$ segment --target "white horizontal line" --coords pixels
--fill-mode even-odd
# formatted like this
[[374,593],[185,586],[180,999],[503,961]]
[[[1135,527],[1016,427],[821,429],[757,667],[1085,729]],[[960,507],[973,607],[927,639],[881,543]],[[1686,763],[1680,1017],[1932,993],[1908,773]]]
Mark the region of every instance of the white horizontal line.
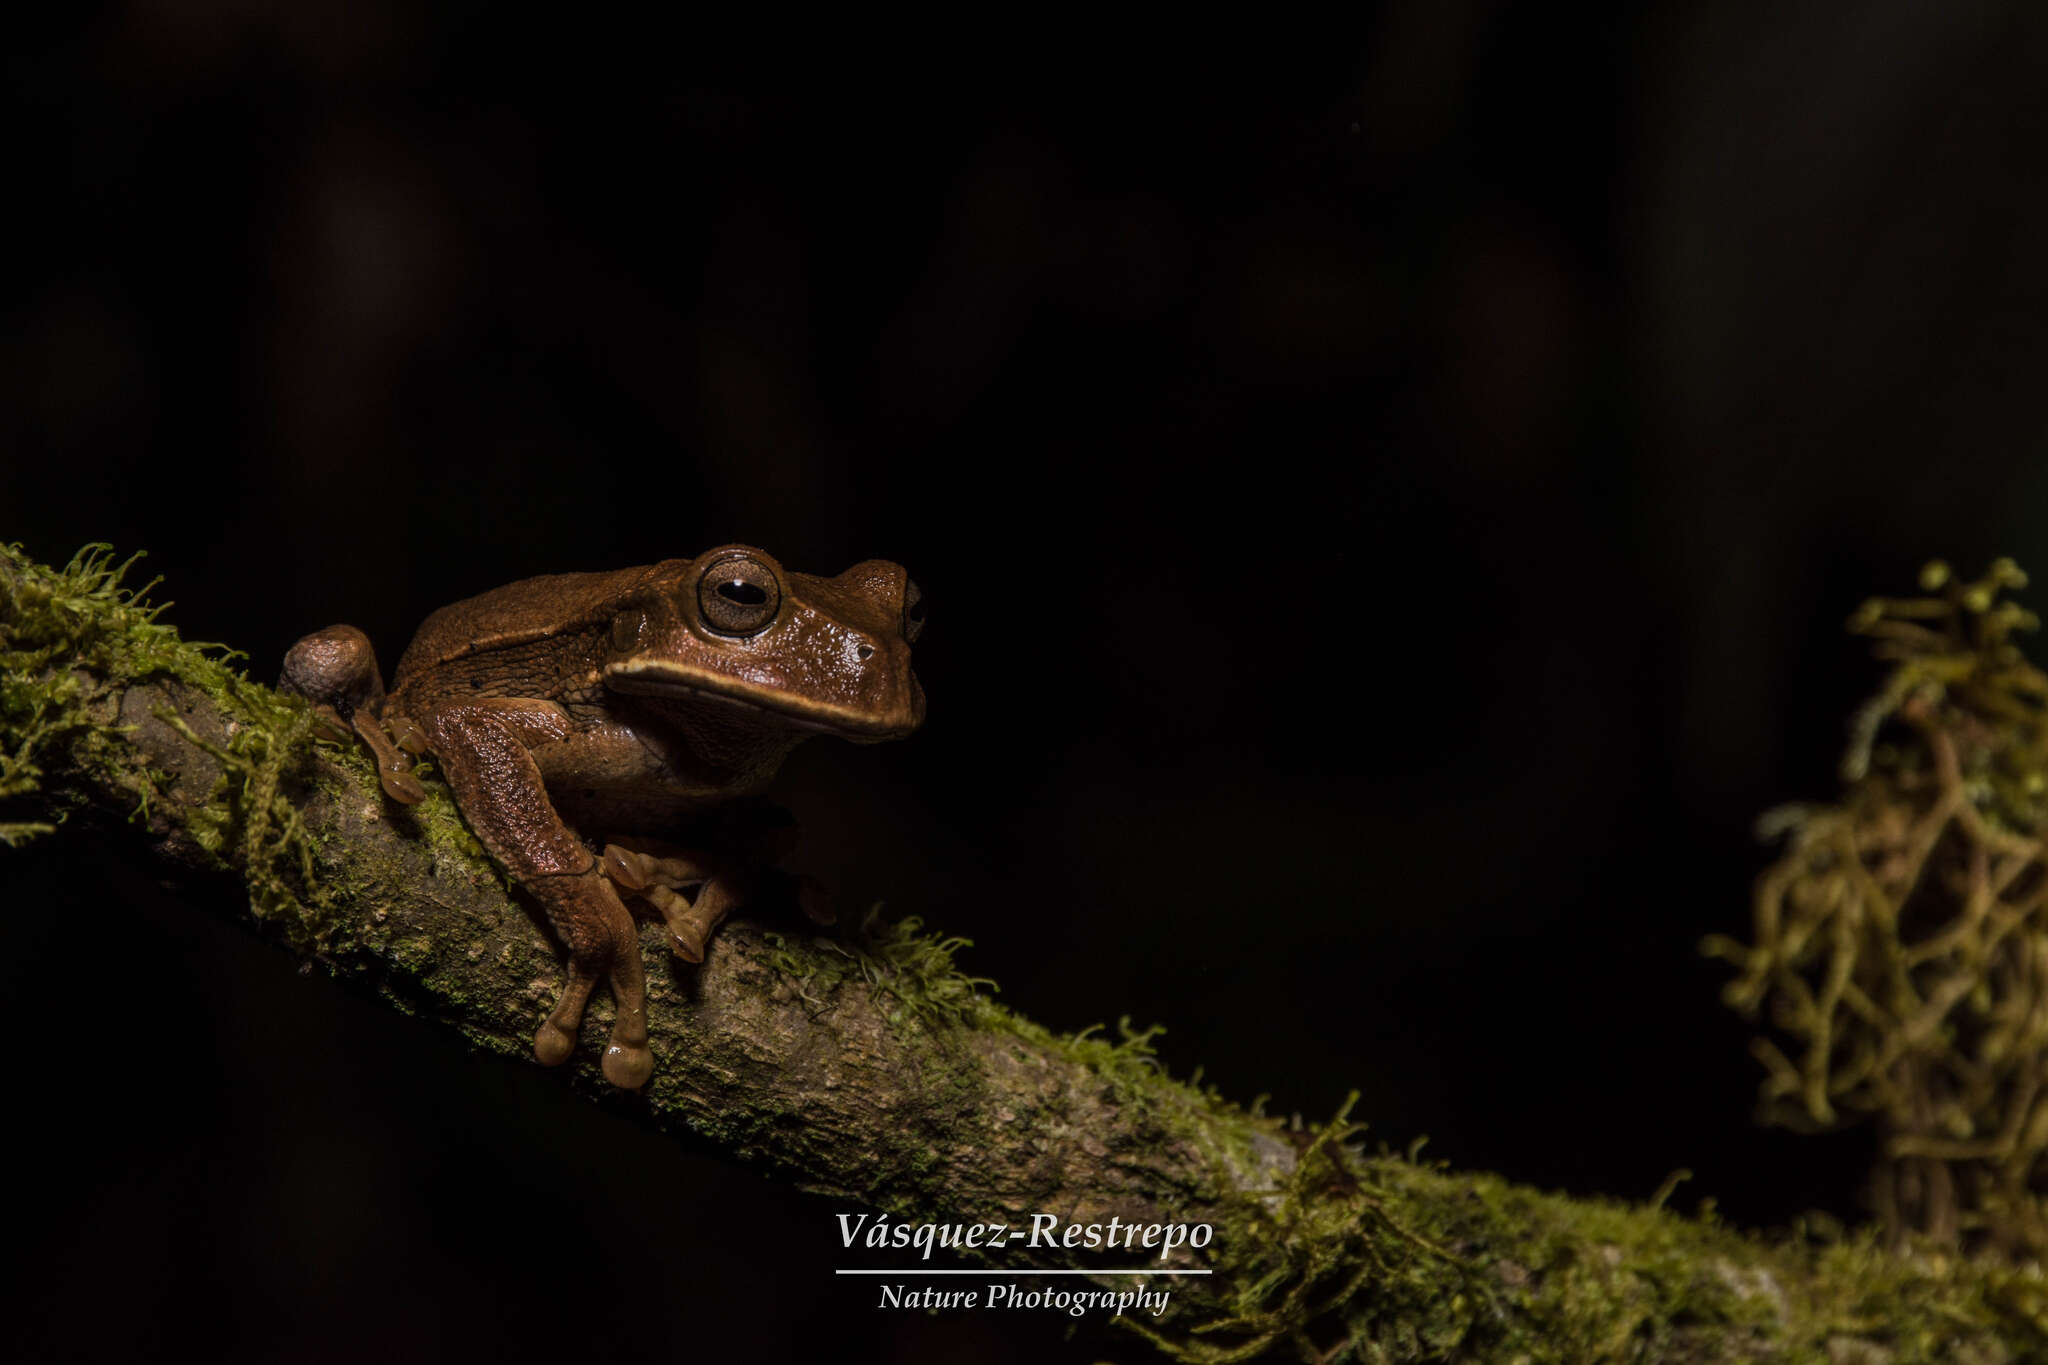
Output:
[[1209,1275],[1215,1272],[1208,1269],[990,1269],[986,1270],[909,1268],[905,1269],[835,1269],[835,1275],[980,1275],[1041,1276],[1064,1275],[1128,1275],[1141,1276],[1164,1275]]

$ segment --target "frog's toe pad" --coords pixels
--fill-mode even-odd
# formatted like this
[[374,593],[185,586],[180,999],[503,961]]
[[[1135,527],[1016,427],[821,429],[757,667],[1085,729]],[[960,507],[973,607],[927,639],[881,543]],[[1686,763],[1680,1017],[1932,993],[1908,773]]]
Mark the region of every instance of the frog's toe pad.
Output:
[[423,785],[408,767],[385,767],[380,770],[381,783],[387,795],[392,799],[404,805],[414,805],[424,801],[425,793]]
[[635,1045],[613,1042],[607,1048],[603,1058],[602,1069],[607,1081],[621,1089],[638,1090],[647,1083],[653,1071],[653,1060],[650,1050],[643,1045]]
[[[568,1059],[574,1049],[574,1039],[551,1020],[542,1023],[534,1036],[534,1055],[541,1064],[548,1066],[560,1065]],[[607,1070],[610,1064],[607,1058]]]
[[651,864],[653,860],[633,850],[612,843],[605,846],[602,863],[604,874],[624,891],[642,892],[652,885]]
[[669,937],[669,946],[674,955],[689,964],[695,965],[703,963],[705,953],[705,938],[701,932],[690,926],[672,926]]

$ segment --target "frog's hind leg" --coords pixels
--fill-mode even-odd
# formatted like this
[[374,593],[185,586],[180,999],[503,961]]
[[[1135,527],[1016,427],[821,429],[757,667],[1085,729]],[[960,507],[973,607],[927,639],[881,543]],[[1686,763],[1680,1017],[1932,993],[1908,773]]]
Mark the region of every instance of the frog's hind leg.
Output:
[[373,753],[383,788],[392,799],[408,805],[422,801],[425,792],[411,770],[411,761],[402,754],[378,721],[386,696],[371,641],[357,628],[339,624],[301,638],[286,654],[278,690],[306,697],[323,720],[342,732],[352,730]]
[[636,926],[595,856],[574,835],[555,812],[528,746],[560,738],[569,725],[560,709],[547,703],[501,700],[442,708],[431,717],[428,735],[464,817],[483,845],[537,899],[569,954],[568,981],[555,1008],[534,1036],[535,1056],[546,1065],[559,1064],[571,1055],[590,992],[600,975],[607,979],[616,1002],[616,1016],[602,1067],[608,1081],[625,1089],[638,1089],[651,1075],[643,969]]
[[[826,889],[815,877],[782,871],[778,864],[794,850],[798,831],[785,810],[763,804],[730,813],[710,835],[718,850],[679,848],[653,839],[621,838],[605,846],[602,862],[606,874],[625,898],[642,900],[660,912],[669,930],[671,950],[687,963],[702,964],[711,936],[730,914],[765,897],[792,899],[810,921],[825,926],[836,921]],[[690,895],[681,894],[686,887],[696,887]]]
[[[702,963],[710,936],[730,913],[750,898],[752,881],[744,868],[706,853],[680,850],[657,852],[650,847],[617,842],[606,845],[602,861],[607,877],[626,894],[643,899],[661,913],[669,931],[672,950],[687,963]],[[698,887],[693,897],[680,895],[680,888],[692,885]]]

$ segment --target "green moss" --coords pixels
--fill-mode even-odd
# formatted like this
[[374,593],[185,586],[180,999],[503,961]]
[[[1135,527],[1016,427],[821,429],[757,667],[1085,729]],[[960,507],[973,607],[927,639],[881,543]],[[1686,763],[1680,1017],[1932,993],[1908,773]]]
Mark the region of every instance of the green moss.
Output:
[[[305,705],[252,682],[228,663],[238,656],[221,646],[188,643],[157,619],[167,605],[147,602],[151,582],[132,589],[123,583],[140,554],[117,564],[106,545],[87,546],[62,569],[46,569],[13,545],[0,546],[0,784],[0,801],[37,792],[44,760],[61,749],[68,761],[134,793],[139,816],[153,811],[178,820],[201,848],[243,873],[257,917],[277,922],[296,946],[321,948],[334,928],[333,903],[313,875],[316,849],[286,785],[302,777],[311,739],[311,717]],[[113,684],[167,679],[197,690],[234,719],[220,739],[198,735],[177,713],[161,708],[153,717],[176,730],[218,763],[221,777],[206,801],[162,801],[161,776],[134,767],[122,727],[102,719]],[[48,824],[10,823],[3,836],[9,844],[47,829]]]
[[[425,783],[426,797],[417,804],[403,808],[399,818],[409,820],[422,838],[442,857],[469,863],[482,863],[492,868],[498,875],[501,886],[509,891],[512,885],[509,875],[490,857],[462,817],[448,788],[440,782]],[[368,785],[373,788],[379,801],[383,799],[370,761],[360,746],[351,746],[351,754],[360,763]]]
[[927,934],[916,915],[893,921],[883,919],[879,902],[865,916],[858,932],[847,944],[826,940],[832,950],[845,955],[868,986],[895,1002],[893,1017],[910,1016],[927,1023],[972,1023],[988,1003],[985,992],[997,989],[990,978],[971,976],[958,969],[957,954],[973,944],[964,937]]
[[412,936],[393,943],[388,952],[389,959],[402,969],[415,975],[421,974],[432,964],[435,954],[433,941],[424,936]]
[[1250,1360],[1286,1346],[1308,1359],[1335,1359],[1330,1342],[1316,1340],[1315,1331],[1349,1330],[1351,1340],[1372,1340],[1381,1350],[1414,1348],[1423,1359],[1463,1341],[1489,1296],[1469,1263],[1413,1226],[1369,1177],[1366,1165],[1345,1144],[1361,1130],[1347,1119],[1355,1094],[1332,1121],[1302,1135],[1296,1160],[1271,1185],[1242,1185],[1220,1179],[1214,1266],[1229,1294],[1197,1318],[1182,1317],[1165,1327],[1130,1318],[1117,1321],[1176,1359],[1210,1365]]
[[1871,1232],[1822,1243],[1747,1234],[1719,1225],[1709,1212],[1691,1220],[1661,1209],[1539,1193],[1485,1174],[1457,1173],[1387,1157],[1368,1160],[1326,1144],[1254,1207],[1234,1209],[1217,1239],[1243,1243],[1221,1257],[1236,1291],[1216,1315],[1165,1327],[1134,1320],[1124,1324],[1179,1361],[1216,1362],[1272,1357],[1409,1362],[1469,1359],[1588,1362],[1745,1359],[1880,1359],[1899,1362],[1955,1359],[1958,1340],[1990,1336],[2011,1350],[1988,1359],[2035,1359],[2048,1351],[2048,1313],[2040,1271],[1945,1256],[1895,1256]]

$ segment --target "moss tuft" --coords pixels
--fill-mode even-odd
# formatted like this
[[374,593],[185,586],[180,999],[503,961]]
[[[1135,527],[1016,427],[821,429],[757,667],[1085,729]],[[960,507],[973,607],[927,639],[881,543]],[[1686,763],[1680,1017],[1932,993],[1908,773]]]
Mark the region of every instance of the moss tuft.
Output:
[[892,1004],[888,1016],[893,1023],[915,1022],[933,1026],[971,1024],[992,1004],[985,993],[997,989],[994,980],[965,974],[956,964],[957,953],[973,945],[968,938],[928,934],[917,916],[886,920],[880,902],[871,907],[854,931],[836,936],[813,936],[808,953],[777,932],[764,935],[771,964],[795,980],[804,999],[816,1008],[825,1005],[820,993],[857,980]]

